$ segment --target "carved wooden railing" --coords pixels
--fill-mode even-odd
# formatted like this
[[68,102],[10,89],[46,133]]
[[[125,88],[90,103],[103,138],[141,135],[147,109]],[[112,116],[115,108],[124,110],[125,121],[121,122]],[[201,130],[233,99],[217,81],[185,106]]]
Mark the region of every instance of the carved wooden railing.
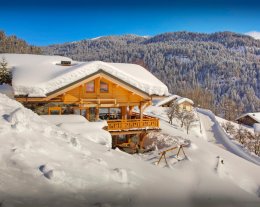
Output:
[[112,131],[129,130],[148,129],[159,129],[159,119],[155,118],[145,118],[141,119],[137,119],[113,120],[107,120],[108,126],[108,131]]

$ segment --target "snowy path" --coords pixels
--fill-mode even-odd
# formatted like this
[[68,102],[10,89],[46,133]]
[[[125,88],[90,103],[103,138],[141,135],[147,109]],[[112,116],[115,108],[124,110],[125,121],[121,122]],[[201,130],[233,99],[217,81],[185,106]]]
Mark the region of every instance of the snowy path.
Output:
[[209,142],[214,142],[221,147],[222,147],[234,154],[258,165],[260,165],[260,158],[257,157],[252,155],[247,152],[240,146],[233,143],[223,130],[222,128],[216,119],[215,116],[211,111],[202,109],[198,109],[198,110],[202,125],[202,128],[205,134],[204,134]]

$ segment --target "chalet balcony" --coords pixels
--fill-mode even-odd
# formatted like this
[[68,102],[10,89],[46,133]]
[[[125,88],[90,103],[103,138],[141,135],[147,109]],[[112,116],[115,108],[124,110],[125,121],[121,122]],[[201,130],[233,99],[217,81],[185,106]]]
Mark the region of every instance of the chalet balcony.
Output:
[[140,119],[141,118],[127,119],[121,119],[111,120],[107,120],[108,126],[107,130],[111,132],[116,131],[124,131],[143,130],[158,130],[159,128],[159,119],[153,117],[145,116],[144,118]]

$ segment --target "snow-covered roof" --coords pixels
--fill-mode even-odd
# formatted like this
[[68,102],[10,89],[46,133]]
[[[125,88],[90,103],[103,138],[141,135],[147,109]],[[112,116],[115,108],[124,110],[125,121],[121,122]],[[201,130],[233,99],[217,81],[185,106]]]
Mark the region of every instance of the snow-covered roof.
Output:
[[[82,62],[78,62],[66,57],[58,56],[30,55],[32,54],[0,54],[0,59],[4,56],[8,63],[8,67],[13,68],[13,86],[15,95],[27,95],[30,97],[44,97],[48,94],[59,89],[93,74],[101,70],[124,82],[125,82],[147,94],[163,96],[169,95],[167,86],[164,84],[147,70],[139,65],[122,63],[109,63],[100,61]],[[71,61],[71,66],[63,66],[58,64],[62,61]]]
[[247,113],[242,115],[235,120],[238,120],[243,117],[248,116],[255,120],[255,121],[260,123],[260,112],[256,112],[252,113]]
[[193,105],[194,103],[192,100],[184,97],[181,97],[177,95],[172,95],[162,100],[155,105],[156,106],[161,106],[170,102],[174,101],[178,104],[180,104],[184,102],[188,102]]
[[184,97],[180,97],[176,99],[176,103],[179,104],[186,102],[187,102],[193,105],[194,103],[192,100]]
[[181,96],[176,95],[172,95],[168,97],[163,99],[156,104],[155,106],[161,106],[170,102],[174,100],[175,100]]

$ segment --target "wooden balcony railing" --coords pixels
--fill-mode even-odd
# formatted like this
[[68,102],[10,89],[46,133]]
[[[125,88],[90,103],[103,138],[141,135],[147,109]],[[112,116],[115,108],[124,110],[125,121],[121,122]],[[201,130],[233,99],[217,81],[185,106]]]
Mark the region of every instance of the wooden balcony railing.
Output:
[[114,131],[129,130],[148,129],[159,129],[159,119],[155,118],[146,118],[142,119],[134,119],[116,120],[107,120],[108,126],[108,131]]

